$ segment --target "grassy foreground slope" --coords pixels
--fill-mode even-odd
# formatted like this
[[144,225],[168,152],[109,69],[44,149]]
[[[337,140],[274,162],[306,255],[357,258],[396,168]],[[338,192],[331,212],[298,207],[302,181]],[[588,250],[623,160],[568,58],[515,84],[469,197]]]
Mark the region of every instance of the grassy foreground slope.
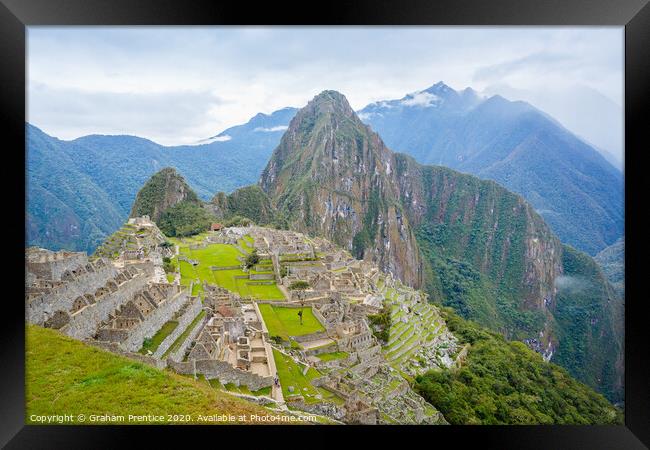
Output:
[[167,422],[167,415],[191,415],[193,423],[203,423],[198,419],[198,415],[208,416],[227,415],[243,416],[251,422],[251,415],[265,416],[274,415],[271,411],[256,405],[215,390],[206,383],[154,368],[93,347],[67,337],[56,331],[28,325],[26,331],[26,423],[37,423],[29,417],[35,415],[72,414],[74,423],[79,423],[77,418],[80,413],[86,416],[85,423],[90,423],[90,415],[124,415],[126,420],[115,423],[139,423],[128,419],[128,415],[155,415],[164,416],[164,423],[182,423],[183,418]]

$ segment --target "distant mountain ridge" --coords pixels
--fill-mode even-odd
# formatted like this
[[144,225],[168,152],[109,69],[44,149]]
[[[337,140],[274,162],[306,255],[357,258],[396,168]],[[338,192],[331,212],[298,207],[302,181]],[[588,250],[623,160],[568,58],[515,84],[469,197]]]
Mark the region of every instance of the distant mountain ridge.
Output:
[[373,103],[359,111],[359,117],[379,133],[390,148],[410,154],[420,163],[441,165],[496,181],[507,188],[524,196],[546,220],[562,241],[593,255],[615,241],[622,235],[624,222],[622,173],[608,162],[599,152],[561,126],[558,122],[529,104],[521,101],[512,102],[496,95],[485,99],[469,88],[459,92],[440,82],[427,89],[410,94],[400,99]]
[[[622,174],[605,161],[594,149],[562,128],[556,121],[525,102],[511,102],[499,96],[484,97],[470,88],[457,92],[440,81],[427,89],[409,94],[401,99],[376,102],[358,111],[360,118],[374,129],[391,148],[414,156],[419,162],[443,165],[493,180],[522,195],[537,209],[561,240],[593,255],[618,239],[623,231]],[[164,147],[148,140],[131,136],[87,136],[71,141],[62,141],[51,137],[31,125],[27,124],[28,176],[27,238],[30,245],[91,251],[125,219],[138,189],[155,171],[168,166],[177,168],[204,201],[219,191],[229,192],[255,182],[296,112],[297,108],[284,108],[269,114],[258,114],[245,124],[232,127],[193,146]],[[64,172],[72,184],[58,176]],[[51,170],[52,164],[58,164],[58,170]]]
[[35,245],[54,250],[65,249],[92,252],[109,235],[119,228],[127,217],[139,189],[151,175],[165,167],[175,167],[185,178],[201,199],[209,199],[218,191],[230,192],[257,180],[273,149],[279,142],[286,125],[295,112],[294,108],[285,108],[270,114],[258,114],[246,124],[230,128],[219,134],[230,138],[200,145],[165,147],[146,139],[133,136],[89,135],[70,141],[64,141],[50,136],[31,124],[26,124],[27,169],[26,174],[27,189],[26,230],[27,245]]

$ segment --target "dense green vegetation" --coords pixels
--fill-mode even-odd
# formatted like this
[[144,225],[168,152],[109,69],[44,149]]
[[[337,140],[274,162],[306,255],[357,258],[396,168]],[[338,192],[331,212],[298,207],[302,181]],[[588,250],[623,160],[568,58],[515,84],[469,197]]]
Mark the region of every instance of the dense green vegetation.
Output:
[[305,290],[309,288],[310,286],[308,282],[306,281],[301,280],[297,280],[292,282],[289,286],[289,290]]
[[170,237],[195,235],[208,229],[213,219],[211,215],[202,207],[199,204],[187,201],[182,201],[164,211],[159,219],[158,224],[161,231]]
[[219,193],[212,199],[212,203],[216,205],[222,212],[223,218],[227,220],[232,220],[237,217],[242,217],[247,218],[255,224],[269,226],[277,228],[286,228],[286,222],[280,213],[276,210],[267,194],[257,185],[250,185],[238,189],[226,196],[224,193]]
[[448,308],[444,308],[442,313],[451,331],[463,342],[472,344],[461,368],[429,372],[415,378],[415,388],[423,397],[441,411],[451,424],[622,424],[622,413],[611,405],[604,397],[574,379],[562,367],[543,361],[540,355],[527,348],[523,343],[506,341],[500,334],[487,331],[476,324],[463,319]]
[[131,217],[135,217],[147,215],[156,223],[166,208],[173,205],[170,195],[173,192],[176,196],[179,191],[183,194],[180,200],[195,203],[199,203],[198,197],[189,187],[186,183],[183,177],[178,174],[173,168],[165,168],[151,176],[138,192],[132,208]]
[[377,314],[367,316],[371,326],[374,335],[378,339],[385,345],[389,341],[392,322],[392,317],[391,308],[387,301],[383,303],[382,311]]
[[473,320],[512,339],[523,339],[536,333],[543,328],[545,317],[541,311],[524,309],[516,303],[517,297],[504,288],[498,289],[490,279],[468,262],[445,256],[447,249],[443,244],[449,240],[460,239],[458,233],[451,233],[449,227],[442,224],[437,226],[424,225],[416,233],[420,249],[425,258],[425,288],[439,304],[451,307],[465,319]]
[[[617,366],[623,366],[623,348],[624,304],[606,280],[600,268],[591,257],[568,246],[564,246],[562,262],[564,275],[558,279],[557,304],[555,314],[560,341],[553,360],[569,370],[572,375],[589,385],[600,390],[609,399],[616,402],[623,400],[623,387],[622,370],[617,370]],[[614,354],[619,354],[619,359],[614,361],[610,358]]]
[[245,264],[246,268],[250,268],[254,266],[258,263],[260,259],[256,249],[253,249],[245,258]]
[[224,224],[225,227],[234,227],[247,226],[254,222],[249,218],[238,215],[235,215],[225,221]]
[[623,297],[625,284],[625,242],[624,237],[622,237],[614,243],[597,254],[595,258],[596,262],[600,265],[604,273],[612,285],[616,290],[620,297]]
[[142,419],[128,422],[128,415],[163,415],[167,421],[167,415],[192,415],[192,421],[197,421],[198,415],[238,414],[247,415],[252,414],[267,415],[272,413],[259,406],[214,390],[206,384],[169,372],[160,370],[96,348],[65,336],[54,330],[28,325],[26,329],[26,416],[26,423],[36,423],[29,417],[37,415],[71,414],[76,422],[80,413],[86,416],[85,424],[90,422],[90,415],[122,415],[126,417],[117,423],[143,423]]

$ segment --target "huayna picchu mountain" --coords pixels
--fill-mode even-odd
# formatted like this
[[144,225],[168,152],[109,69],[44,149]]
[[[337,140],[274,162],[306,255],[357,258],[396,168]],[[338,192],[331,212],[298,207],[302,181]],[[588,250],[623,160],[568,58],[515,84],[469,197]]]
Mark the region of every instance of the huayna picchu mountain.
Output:
[[395,167],[393,155],[383,144],[380,138],[361,123],[343,95],[334,91],[325,91],[298,112],[271,158],[260,179],[260,185],[287,220],[290,228],[328,237],[338,244],[352,251],[355,256],[376,263],[381,269],[392,273],[408,284],[416,287],[422,285],[422,266],[417,249],[415,234],[400,204],[400,188],[391,172],[391,166]]
[[[495,183],[441,167],[421,165],[407,155],[391,152],[375,132],[358,118],[343,95],[334,91],[323,91],[296,114],[262,174],[259,184],[290,229],[326,237],[353,252],[355,256],[373,262],[411,286],[424,288],[434,300],[453,307],[464,317],[475,320],[512,339],[523,340],[548,358],[558,353],[570,371],[614,400],[620,400],[622,393],[622,334],[614,319],[620,316],[622,304],[590,257],[562,245],[541,217],[524,199]],[[568,361],[581,361],[579,368]]]

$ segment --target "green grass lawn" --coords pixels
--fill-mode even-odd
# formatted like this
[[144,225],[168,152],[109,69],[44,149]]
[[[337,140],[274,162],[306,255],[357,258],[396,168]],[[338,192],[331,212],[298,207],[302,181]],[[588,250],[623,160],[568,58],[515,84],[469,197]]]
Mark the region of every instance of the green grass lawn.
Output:
[[316,355],[317,357],[323,361],[328,361],[347,358],[349,355],[349,353],[341,351],[336,352],[324,353]]
[[[250,285],[248,279],[238,279],[237,276],[249,276],[242,269],[212,270],[211,267],[221,267],[240,266],[241,262],[237,258],[245,256],[236,246],[225,244],[210,244],[205,248],[193,250],[188,247],[180,247],[180,252],[188,258],[200,262],[196,266],[184,261],[180,261],[181,285],[188,286],[192,280],[206,281],[210,284],[217,285],[236,293],[243,297],[249,297],[268,300],[285,300],[284,294],[275,283],[271,285]],[[242,238],[241,242],[244,247],[250,242]],[[198,294],[200,288],[195,286],[196,291],[193,295]]]
[[138,423],[128,421],[128,415],[163,415],[179,415],[192,414],[194,422],[199,414],[206,415],[230,414],[247,416],[251,414],[270,415],[275,414],[262,407],[214,390],[205,383],[167,371],[162,371],[111,353],[87,345],[63,335],[57,331],[28,325],[26,329],[26,389],[25,393],[26,407],[25,421],[30,424],[38,423],[29,418],[33,415],[54,415],[71,414],[76,422],[79,414],[84,414],[88,424],[90,414],[124,415],[126,419],[117,423]]
[[164,324],[150,340],[145,340],[142,347],[139,352],[146,355],[148,350],[155,354],[155,352],[163,341],[168,336],[175,330],[178,325],[178,321],[169,321]]
[[[311,384],[311,380],[322,376],[318,371],[310,367],[304,376],[302,373],[303,367],[295,362],[291,357],[287,356],[273,348],[273,353],[276,366],[282,387],[283,394],[285,398],[292,395],[303,395],[306,403],[315,403],[323,401],[329,401],[337,403],[341,403],[343,400],[326,390],[316,387]],[[294,386],[294,393],[289,392],[289,386]],[[319,393],[322,397],[322,401],[314,397]]]
[[[322,331],[325,331],[324,327],[312,313],[311,307],[298,308],[292,308],[274,307],[269,304],[259,304],[260,311],[271,336],[279,336],[288,341],[288,336],[300,336]],[[303,310],[303,320],[302,326],[297,312]]]

